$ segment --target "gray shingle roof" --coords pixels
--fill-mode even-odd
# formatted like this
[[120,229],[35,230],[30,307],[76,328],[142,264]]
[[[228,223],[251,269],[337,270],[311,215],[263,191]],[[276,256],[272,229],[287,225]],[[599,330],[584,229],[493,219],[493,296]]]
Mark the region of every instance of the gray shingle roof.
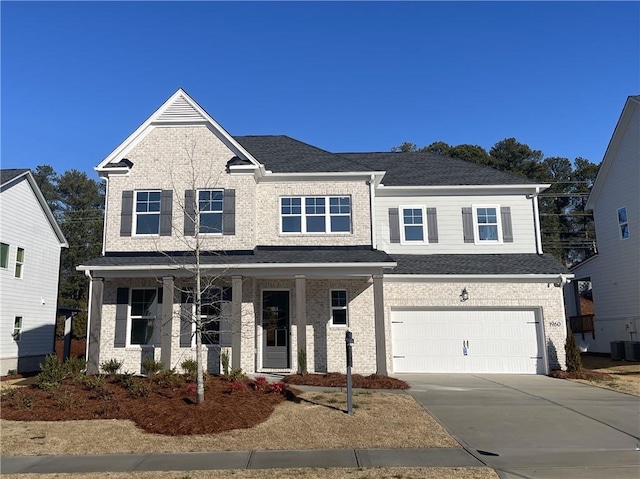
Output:
[[447,157],[427,152],[379,152],[377,153],[340,153],[341,156],[357,163],[365,165],[377,171],[387,171],[382,183],[387,186],[424,186],[477,185],[526,184],[535,183],[525,178],[504,172],[485,166],[459,159]]
[[261,163],[268,169],[275,173],[346,172],[387,171],[382,182],[388,186],[428,186],[473,185],[534,184],[528,179],[481,165],[462,160],[425,152],[332,153],[284,135],[272,136],[235,136],[234,138]]
[[443,254],[439,255],[392,255],[399,265],[387,274],[406,274],[449,275],[458,274],[463,275],[506,274],[566,274],[570,272],[556,258],[550,255],[524,254]]
[[[393,263],[393,259],[383,252],[366,247],[259,247],[252,251],[218,252],[209,252],[201,256],[201,264],[208,265],[240,264],[244,265],[259,264],[328,263]],[[142,265],[146,266],[181,265],[193,263],[193,255],[189,252],[171,252],[166,254],[158,253],[112,253],[85,262],[82,266],[93,267],[124,266],[133,266]]]
[[316,147],[284,135],[274,136],[234,136],[235,140],[239,142],[244,148],[269,170],[275,173],[316,172],[339,172],[362,171],[372,171],[372,167],[365,164],[355,163],[341,156]]
[[30,170],[26,169],[0,169],[0,184],[4,184]]

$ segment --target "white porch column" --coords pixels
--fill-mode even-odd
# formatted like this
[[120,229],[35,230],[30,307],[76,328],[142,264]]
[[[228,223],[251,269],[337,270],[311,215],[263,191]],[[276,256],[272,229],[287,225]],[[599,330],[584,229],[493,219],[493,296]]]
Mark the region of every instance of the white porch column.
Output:
[[90,313],[89,322],[88,340],[87,363],[87,374],[94,375],[99,374],[100,354],[100,347],[102,310],[104,290],[104,278],[92,278],[90,286],[90,300],[89,309]]
[[373,275],[374,310],[375,339],[376,349],[376,373],[382,375],[387,375],[386,354],[386,347],[384,313],[383,280],[383,275]]
[[162,280],[163,288],[161,324],[161,360],[166,370],[170,370],[172,368],[171,364],[172,352],[172,331],[173,317],[174,291],[174,277],[163,277]]
[[232,369],[239,369],[241,366],[241,354],[242,332],[242,276],[232,276],[232,299],[231,344],[232,348],[231,357],[231,365]]
[[297,349],[296,354],[297,372],[300,373],[306,372],[307,365],[301,365],[298,360],[300,351],[304,350],[308,359],[308,354],[306,344],[306,325],[307,321],[306,300],[306,277],[303,275],[295,275],[296,299],[296,311],[297,333]]

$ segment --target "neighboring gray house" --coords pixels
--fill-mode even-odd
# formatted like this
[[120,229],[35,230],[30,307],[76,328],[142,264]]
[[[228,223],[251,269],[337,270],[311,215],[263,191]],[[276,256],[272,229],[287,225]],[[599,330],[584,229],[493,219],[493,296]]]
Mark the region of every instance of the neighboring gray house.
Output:
[[46,355],[54,352],[54,342],[61,248],[68,245],[30,171],[26,169],[1,169],[0,175],[0,374],[5,374],[9,371],[27,372],[37,370]]
[[[597,243],[597,254],[575,266],[571,270],[575,275],[575,281],[566,287],[567,312],[570,317],[576,340],[583,351],[610,353],[610,341],[639,341],[638,331],[640,327],[640,96],[629,96],[614,131],[586,205],[587,211],[593,211]],[[588,286],[590,281],[591,287],[590,294],[593,300],[593,314],[580,310],[580,285]]]
[[91,278],[88,355],[90,372],[97,372],[100,362],[113,358],[124,360],[124,370],[139,371],[143,358],[152,357],[174,368],[195,354],[193,335],[191,290],[195,256],[191,253],[198,240],[202,248],[201,267],[210,286],[203,317],[216,319],[205,328],[207,369],[219,372],[221,350],[229,351],[232,365],[248,372],[296,372],[303,350],[309,372],[345,371],[345,331],[353,331],[354,370],[359,373],[440,372],[491,372],[543,374],[564,365],[565,322],[562,286],[571,275],[557,260],[542,254],[537,195],[548,186],[471,163],[426,153],[331,153],[286,136],[231,136],[185,92],[180,89],[95,168],[107,182],[104,254],[78,267]]

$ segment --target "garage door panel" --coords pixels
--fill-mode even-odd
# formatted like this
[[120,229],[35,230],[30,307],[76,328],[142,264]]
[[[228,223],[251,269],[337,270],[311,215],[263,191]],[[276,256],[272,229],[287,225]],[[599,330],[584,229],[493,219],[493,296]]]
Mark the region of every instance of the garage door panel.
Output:
[[[542,359],[542,345],[540,328],[533,310],[494,311],[486,310],[427,310],[393,311],[391,317],[393,362],[394,372],[433,372],[518,373],[544,373],[545,369]],[[464,343],[469,345],[465,356]]]

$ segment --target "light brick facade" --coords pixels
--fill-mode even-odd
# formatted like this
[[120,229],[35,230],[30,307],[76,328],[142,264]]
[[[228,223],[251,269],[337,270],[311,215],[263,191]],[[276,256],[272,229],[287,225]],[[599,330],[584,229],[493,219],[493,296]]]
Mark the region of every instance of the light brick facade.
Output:
[[[288,363],[285,372],[297,371],[299,349],[306,349],[308,372],[346,372],[345,326],[331,324],[331,290],[346,290],[348,299],[348,328],[353,334],[353,368],[356,373],[394,372],[390,317],[394,308],[460,308],[459,291],[464,286],[472,293],[464,308],[524,308],[536,310],[543,321],[542,332],[550,369],[564,366],[564,340],[566,333],[561,288],[554,287],[555,278],[506,280],[495,274],[483,281],[435,279],[398,281],[389,270],[396,264],[386,253],[423,256],[437,252],[466,254],[470,244],[463,241],[460,209],[484,198],[468,197],[460,188],[438,195],[430,189],[426,198],[412,186],[410,191],[375,188],[374,174],[330,168],[299,174],[271,172],[268,165],[259,164],[180,90],[151,118],[97,168],[107,180],[104,258],[82,268],[95,278],[96,294],[92,294],[89,353],[95,373],[99,363],[113,359],[124,360],[123,370],[140,373],[143,359],[163,360],[170,367],[179,369],[182,361],[196,357],[195,347],[183,345],[185,333],[180,317],[185,311],[179,294],[192,284],[186,282],[191,273],[171,262],[168,252],[192,253],[196,240],[185,233],[185,191],[204,189],[235,190],[234,231],[200,237],[202,251],[236,255],[238,263],[216,268],[216,286],[236,285],[231,299],[224,299],[219,345],[204,347],[203,358],[209,372],[220,372],[220,351],[228,351],[234,366],[248,372],[266,371],[262,318],[264,290],[289,291]],[[345,233],[281,233],[281,197],[350,197],[350,231]],[[118,289],[168,288],[176,278],[170,330],[162,330],[170,302],[158,307],[153,346],[129,345],[131,322],[130,305],[118,303]],[[136,224],[135,200],[133,218],[123,215],[122,193],[145,190],[172,191],[171,235],[135,235],[135,227],[121,234],[122,217]],[[400,205],[420,203],[438,209],[439,241],[424,245],[391,243],[390,211]],[[536,224],[532,207],[533,199],[515,188],[500,196],[501,204],[513,206],[514,241],[502,244],[475,246],[474,253],[511,254],[536,254]],[[302,156],[318,154],[323,161],[332,154],[294,141]],[[333,247],[350,253],[343,262],[335,260]],[[185,105],[194,107],[188,122],[183,116]],[[259,251],[276,251],[256,261]],[[284,154],[277,147],[266,156]],[[476,187],[474,195],[484,195],[484,189]],[[156,263],[147,263],[145,259],[155,255]],[[382,251],[372,249],[376,238]],[[289,161],[297,161],[297,148]],[[269,139],[266,146],[273,149],[273,140]],[[304,334],[297,333],[304,321]],[[123,331],[123,313],[128,327]],[[174,99],[180,108],[171,109]],[[366,261],[360,254],[367,249]]]

